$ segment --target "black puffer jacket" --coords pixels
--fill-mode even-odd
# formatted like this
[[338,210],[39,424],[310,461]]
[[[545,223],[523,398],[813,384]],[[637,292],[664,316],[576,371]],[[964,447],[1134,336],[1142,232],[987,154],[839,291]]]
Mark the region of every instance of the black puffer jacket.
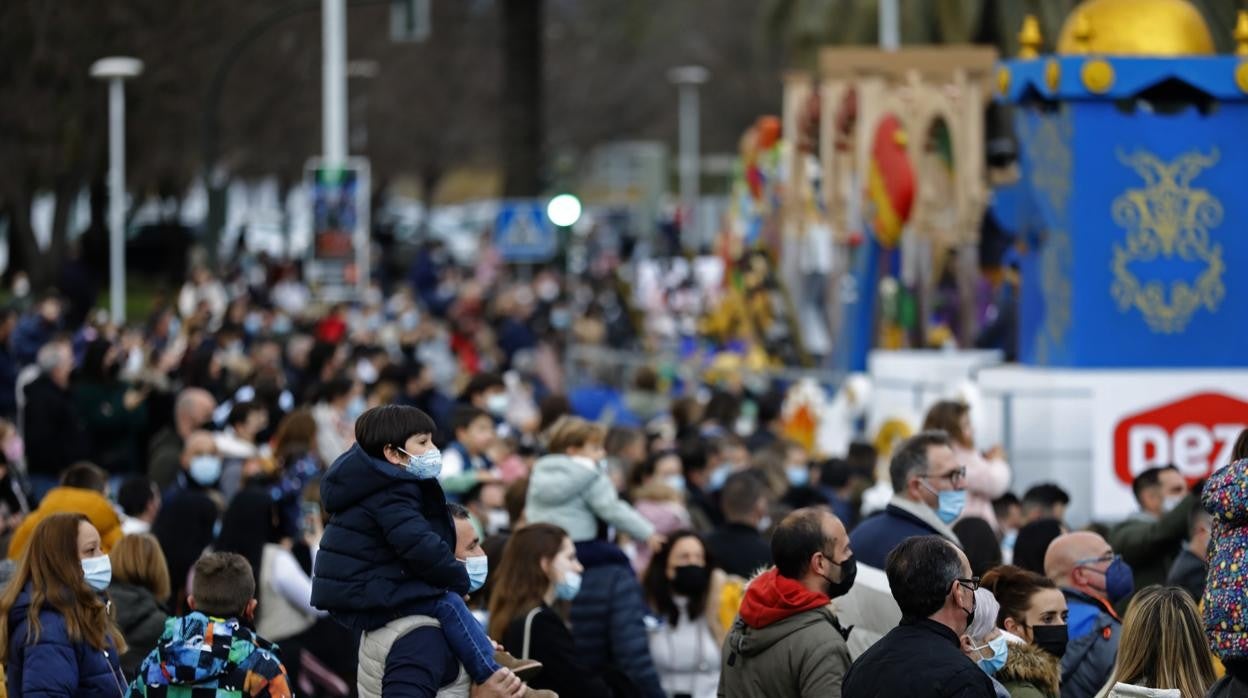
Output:
[[322,503],[330,517],[316,558],[311,602],[316,607],[330,612],[335,620],[355,630],[373,630],[398,617],[408,615],[411,605],[441,596],[448,590],[460,595],[468,593],[467,569],[454,558],[455,531],[442,488],[436,480],[421,480],[389,462],[371,458],[356,444],[336,460],[321,483]]
[[133,679],[144,658],[156,647],[163,632],[168,614],[157,601],[152,591],[143,587],[114,581],[108,588],[108,594],[115,609],[117,623],[123,634],[127,648],[120,661],[122,669],[128,679]]
[[575,644],[585,664],[593,671],[616,670],[630,678],[642,695],[652,698],[665,698],[650,652],[649,637],[644,621],[647,611],[641,588],[627,558],[618,547],[602,541],[576,543],[577,555],[584,568],[581,590],[572,603],[571,622]]

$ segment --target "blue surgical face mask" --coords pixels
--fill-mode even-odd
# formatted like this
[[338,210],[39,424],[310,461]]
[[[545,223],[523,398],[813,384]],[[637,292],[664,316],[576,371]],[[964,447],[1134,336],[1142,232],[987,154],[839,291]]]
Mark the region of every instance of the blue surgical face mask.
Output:
[[1007,529],[1003,535],[1001,547],[1006,550],[1014,550],[1018,536],[1018,531],[1013,529]]
[[408,456],[408,462],[404,467],[407,471],[419,479],[437,479],[440,475],[442,464],[441,452],[436,447],[432,447],[419,456],[415,456],[400,448],[395,447],[399,452]]
[[81,563],[83,568],[85,581],[89,586],[98,591],[104,591],[111,584],[111,560],[106,554],[95,557],[82,559]]
[[463,561],[465,565],[469,578],[469,593],[474,592],[480,589],[484,584],[488,575],[488,557],[484,555],[470,557]]
[[966,490],[947,490],[938,492],[920,480],[920,483],[938,497],[938,505],[936,513],[939,519],[946,524],[952,524],[963,512],[966,500]]
[[977,660],[977,664],[987,675],[992,676],[1005,665],[1009,651],[1007,639],[1004,635],[999,635],[996,639],[992,640],[986,645],[975,648],[978,652],[986,648],[991,649],[994,655],[989,658],[981,658]]
[[367,408],[367,403],[365,398],[361,395],[357,395],[349,402],[345,409],[344,416],[349,422],[354,422]]
[[193,481],[204,487],[209,487],[217,483],[221,477],[222,465],[221,459],[217,456],[208,454],[193,457],[189,465],[188,474]]
[[581,588],[582,578],[580,574],[569,569],[564,575],[563,579],[556,584],[555,592],[556,598],[560,600],[571,601],[577,596]]
[[809,482],[809,469],[805,466],[793,465],[791,466],[786,466],[786,473],[789,484],[793,487],[805,487]]
[[1116,603],[1130,595],[1134,590],[1133,572],[1129,564],[1120,557],[1116,557],[1106,570],[1105,574],[1106,586],[1106,595],[1111,602]]
[[723,464],[716,468],[711,474],[708,483],[708,490],[712,492],[716,492],[722,489],[726,481],[733,471],[732,464]]
[[685,478],[679,474],[675,474],[664,477],[664,481],[666,485],[680,493],[685,492],[686,486]]

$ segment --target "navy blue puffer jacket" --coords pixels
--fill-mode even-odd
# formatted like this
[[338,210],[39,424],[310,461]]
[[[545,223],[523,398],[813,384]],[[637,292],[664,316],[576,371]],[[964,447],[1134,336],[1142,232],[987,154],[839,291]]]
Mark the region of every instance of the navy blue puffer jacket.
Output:
[[9,643],[6,672],[7,691],[10,698],[87,698],[124,696],[126,683],[120,668],[118,654],[109,638],[106,650],[98,650],[84,642],[72,642],[69,638],[64,616],[46,604],[40,608],[38,616],[40,631],[37,641],[27,643],[28,618],[31,590],[28,584],[9,613]]
[[627,558],[618,547],[600,540],[576,543],[577,555],[584,568],[581,590],[573,601],[571,611],[572,634],[585,664],[596,672],[610,667],[629,677],[646,698],[665,698],[650,652],[649,637],[645,624],[647,612],[642,590]]
[[330,516],[315,562],[311,604],[329,612],[336,621],[355,630],[373,630],[398,617],[407,616],[412,605],[442,596],[447,590],[462,595],[468,592],[467,568],[454,558],[455,531],[442,489],[436,480],[421,480],[387,461],[371,458],[356,444],[336,460],[321,482],[321,502]]

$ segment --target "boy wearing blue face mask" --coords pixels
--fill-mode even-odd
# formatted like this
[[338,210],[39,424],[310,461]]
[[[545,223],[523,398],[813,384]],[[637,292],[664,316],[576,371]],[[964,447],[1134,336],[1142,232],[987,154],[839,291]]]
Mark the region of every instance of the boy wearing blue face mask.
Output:
[[[351,629],[368,633],[407,616],[431,616],[439,621],[447,643],[474,683],[483,684],[498,672],[511,673],[496,662],[494,646],[466,607],[462,596],[471,590],[468,568],[455,555],[456,534],[444,492],[438,482],[442,456],[431,440],[436,428],[430,416],[413,407],[386,404],[364,412],[355,423],[356,444],[336,460],[321,482],[322,505],[330,516],[315,563],[311,603]],[[526,664],[515,667],[520,670],[532,668]]]

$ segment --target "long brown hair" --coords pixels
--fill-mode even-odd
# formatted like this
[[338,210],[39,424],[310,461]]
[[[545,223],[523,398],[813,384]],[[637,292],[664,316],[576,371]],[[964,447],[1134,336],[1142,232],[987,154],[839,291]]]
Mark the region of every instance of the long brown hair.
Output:
[[295,455],[314,449],[316,443],[317,425],[311,411],[305,408],[301,408],[292,412],[280,421],[272,438],[273,452],[275,456],[279,461],[290,455]]
[[526,526],[514,532],[507,543],[497,573],[489,608],[489,635],[497,639],[503,636],[514,619],[544,603],[544,598],[550,586],[550,578],[541,566],[541,561],[554,559],[568,536],[564,530],[551,524],[538,523]]
[[98,650],[106,650],[109,637],[119,653],[126,649],[123,637],[110,616],[106,604],[86,582],[79,556],[78,538],[80,525],[89,521],[85,515],[74,513],[57,513],[42,519],[33,532],[29,544],[19,560],[16,571],[0,599],[0,657],[8,657],[10,638],[9,613],[26,587],[30,587],[29,608],[27,614],[27,644],[37,642],[40,635],[39,612],[47,605],[63,616],[70,642],[85,642]]
[[936,429],[944,431],[957,443],[966,446],[970,446],[966,442],[966,435],[962,432],[961,419],[970,412],[968,405],[958,401],[940,401],[931,407],[926,415],[923,426],[924,431]]
[[1185,698],[1204,696],[1216,679],[1198,610],[1189,593],[1179,587],[1165,587],[1154,585],[1144,589],[1135,596],[1124,617],[1117,658],[1111,683],[1122,682],[1152,688],[1179,689]]

